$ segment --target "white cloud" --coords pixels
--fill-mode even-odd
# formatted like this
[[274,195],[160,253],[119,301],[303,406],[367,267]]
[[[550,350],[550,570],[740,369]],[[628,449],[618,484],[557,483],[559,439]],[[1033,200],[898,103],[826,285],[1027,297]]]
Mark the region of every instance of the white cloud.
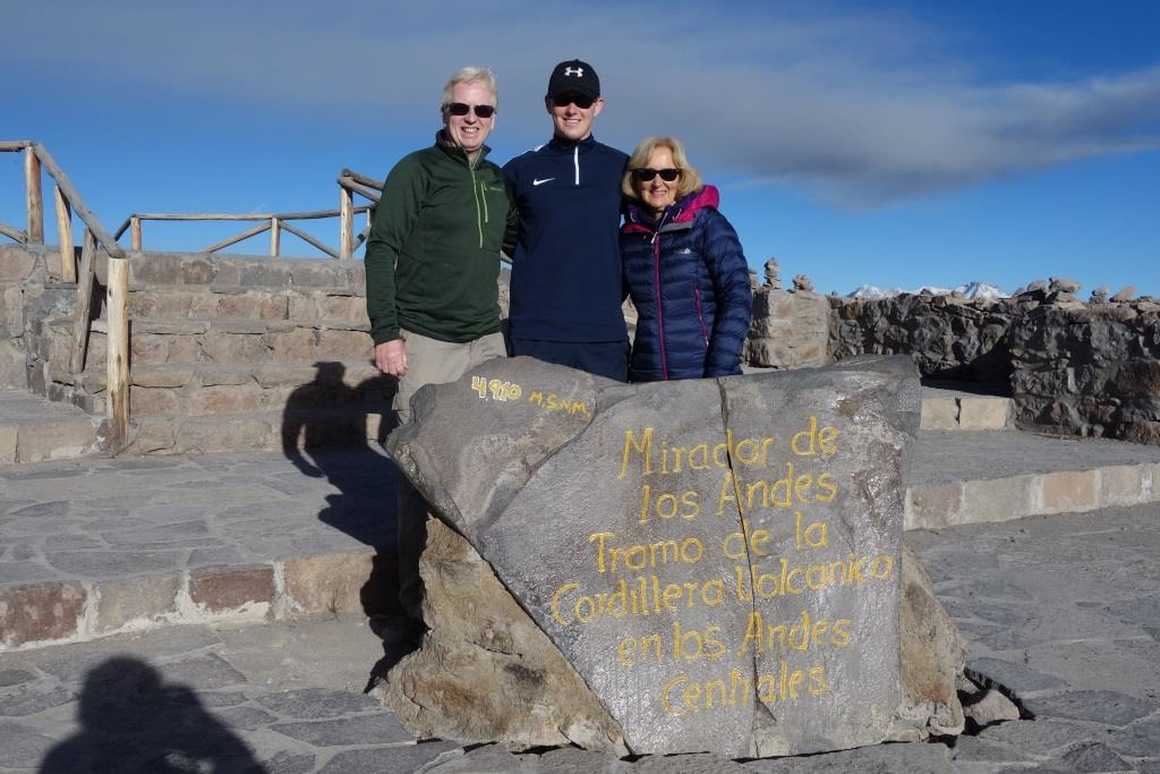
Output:
[[463,63],[491,64],[501,76],[501,130],[534,142],[548,127],[539,102],[551,64],[573,55],[591,60],[601,72],[610,106],[600,121],[600,136],[627,147],[646,134],[672,133],[686,140],[694,160],[721,172],[801,187],[854,204],[872,205],[1083,158],[1160,147],[1160,66],[1068,82],[994,84],[972,63],[943,54],[951,32],[929,29],[902,15],[764,11],[724,17],[703,4],[595,8],[590,1],[578,18],[573,3],[541,1],[530,14],[522,4],[446,2],[423,8],[354,1],[328,8],[312,3],[208,3],[186,8],[113,0],[62,11],[59,4],[27,4],[5,16],[16,31],[0,58],[44,70],[55,67],[95,89],[165,89],[178,99],[219,97],[263,105],[334,111],[337,124],[345,118],[365,129],[385,120],[434,123],[439,87],[451,70]]

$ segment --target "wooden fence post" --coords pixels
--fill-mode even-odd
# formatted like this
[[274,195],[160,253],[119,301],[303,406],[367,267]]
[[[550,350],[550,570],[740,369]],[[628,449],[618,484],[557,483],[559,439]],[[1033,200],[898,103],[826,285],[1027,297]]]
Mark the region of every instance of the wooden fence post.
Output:
[[106,300],[107,322],[107,411],[110,433],[110,448],[114,453],[123,450],[128,437],[130,385],[129,380],[129,328],[127,304],[129,272],[128,259],[109,258],[107,266],[107,293]]
[[142,230],[140,217],[132,216],[130,221],[131,241],[131,249],[134,251],[140,251],[142,248]]
[[36,154],[34,147],[30,146],[25,149],[26,208],[27,216],[27,241],[31,244],[43,244],[44,236],[43,201],[41,167],[40,161]]
[[69,203],[60,190],[59,185],[54,185],[54,198],[61,267],[61,279],[66,282],[76,282],[76,261],[72,230],[71,209]]
[[280,252],[280,223],[278,217],[272,217],[270,224],[270,256],[274,257],[278,257]]
[[353,228],[353,205],[351,192],[345,186],[340,186],[340,236],[339,255],[340,259],[348,259],[352,258],[354,237]]
[[96,256],[96,239],[92,231],[86,227],[83,239],[83,244],[77,282],[77,292],[76,317],[74,324],[73,348],[70,365],[70,373],[74,375],[80,374],[84,368],[89,336],[91,307]]

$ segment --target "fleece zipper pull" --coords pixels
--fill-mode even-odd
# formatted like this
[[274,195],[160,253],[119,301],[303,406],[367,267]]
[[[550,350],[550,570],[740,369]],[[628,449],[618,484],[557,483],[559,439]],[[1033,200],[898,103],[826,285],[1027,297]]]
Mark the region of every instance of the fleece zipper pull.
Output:
[[574,148],[574,185],[579,187],[580,181],[580,168],[578,158],[578,151],[579,147],[577,144]]

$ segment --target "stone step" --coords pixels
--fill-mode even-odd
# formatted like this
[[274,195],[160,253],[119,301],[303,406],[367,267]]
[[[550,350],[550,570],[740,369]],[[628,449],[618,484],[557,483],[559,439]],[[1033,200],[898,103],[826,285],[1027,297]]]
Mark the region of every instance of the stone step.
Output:
[[[129,630],[208,621],[270,621],[334,612],[389,609],[394,595],[392,560],[397,472],[374,443],[302,453],[292,444],[282,453],[259,452],[53,462],[0,469],[0,649],[30,648],[47,643],[83,640]],[[1044,438],[1021,433],[923,433],[912,454],[906,505],[906,528],[933,528],[1159,502],[1160,498],[1160,448],[1111,441]],[[222,418],[186,418],[173,436],[194,437],[193,425]],[[257,431],[232,419],[233,432],[242,438]]]
[[[222,292],[247,291],[332,291],[338,293],[360,294],[365,284],[362,261],[303,258],[275,258],[234,254],[222,254],[146,252],[134,256],[130,264],[130,292],[159,289]],[[106,273],[104,255],[100,254],[96,266],[98,280],[104,281]]]
[[248,451],[261,452],[292,448],[314,449],[356,447],[385,439],[391,415],[389,405],[366,404],[361,406],[351,405],[341,408],[287,408],[276,410],[216,414],[200,416],[188,415],[137,416],[133,420],[125,453],[132,455],[161,455],[218,453]]
[[203,320],[226,319],[246,319],[310,321],[339,319],[362,320],[366,318],[366,298],[350,290],[313,290],[307,287],[279,290],[247,288],[177,287],[150,287],[133,290],[128,297],[129,319]]
[[0,391],[0,467],[80,457],[100,452],[99,420],[73,406],[46,401],[22,391]]
[[977,523],[1006,521],[1025,517],[1089,511],[1099,508],[1160,502],[1160,447],[1102,439],[1044,436],[1022,432],[989,433],[938,432],[924,431],[912,457],[904,521],[906,529],[931,529]]
[[393,560],[396,471],[384,455],[366,444],[359,448],[303,455],[259,453],[116,459],[46,463],[0,470],[0,651],[52,643],[87,640],[108,634],[187,623],[288,620],[325,614],[394,612]]
[[[364,320],[335,320],[306,322],[291,320],[220,319],[206,320],[170,320],[142,318],[131,321],[130,346],[132,365],[199,362],[235,365],[276,362],[283,363],[311,363],[323,361],[371,361],[374,347],[368,334],[369,324]],[[60,372],[67,368],[72,348],[72,320],[62,319],[49,323],[48,362]],[[105,359],[105,322],[97,319],[93,326],[85,366],[99,370]]]
[[[381,412],[389,408],[395,382],[386,378],[368,361],[332,362],[312,364],[267,362],[248,365],[223,365],[201,362],[135,365],[130,372],[132,414],[134,418],[153,416],[204,416],[266,411],[299,411],[316,409],[347,410],[353,413]],[[93,411],[103,411],[106,372],[92,363],[78,380],[63,369],[50,367],[50,376],[57,383],[79,386],[85,394],[94,396]]]
[[1010,397],[1004,396],[980,394],[957,389],[923,386],[922,393],[921,429],[936,431],[988,431],[1013,429],[1014,403]]

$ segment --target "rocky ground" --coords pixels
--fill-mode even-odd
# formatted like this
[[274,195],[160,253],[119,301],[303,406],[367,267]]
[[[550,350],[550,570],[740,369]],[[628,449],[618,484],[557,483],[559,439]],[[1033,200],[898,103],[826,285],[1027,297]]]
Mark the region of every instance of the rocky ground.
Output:
[[465,750],[448,741],[416,741],[385,711],[362,693],[372,670],[390,647],[391,629],[348,617],[301,623],[187,626],[0,655],[0,771],[413,772],[706,772],[1120,772],[1160,772],[1160,554],[1160,505],[1141,506],[908,533],[905,540],[922,555],[943,601],[971,643],[970,673],[1013,697],[1024,718],[990,725],[952,742],[885,746],[793,759],[740,762],[699,755],[621,760],[569,748],[516,753],[492,745]]

